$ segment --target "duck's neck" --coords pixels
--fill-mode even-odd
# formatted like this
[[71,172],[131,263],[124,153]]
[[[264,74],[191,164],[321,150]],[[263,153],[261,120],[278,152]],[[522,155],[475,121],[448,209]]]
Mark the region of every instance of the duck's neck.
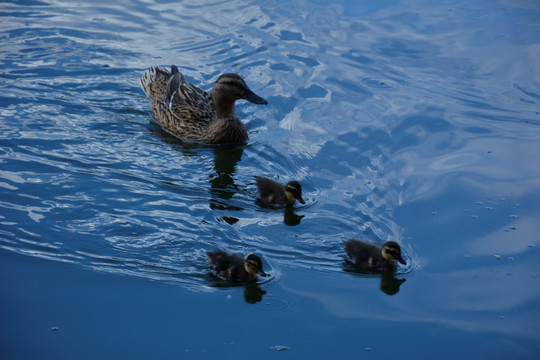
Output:
[[216,113],[216,118],[218,119],[225,120],[231,118],[236,118],[235,109],[235,100],[224,98],[217,92],[213,92],[212,96]]

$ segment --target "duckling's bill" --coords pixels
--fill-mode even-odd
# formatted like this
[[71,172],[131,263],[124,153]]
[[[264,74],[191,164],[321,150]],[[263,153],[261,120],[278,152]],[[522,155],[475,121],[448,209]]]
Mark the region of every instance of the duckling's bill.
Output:
[[258,272],[259,275],[263,277],[267,277],[270,275],[266,273],[265,274],[264,270],[260,269]]

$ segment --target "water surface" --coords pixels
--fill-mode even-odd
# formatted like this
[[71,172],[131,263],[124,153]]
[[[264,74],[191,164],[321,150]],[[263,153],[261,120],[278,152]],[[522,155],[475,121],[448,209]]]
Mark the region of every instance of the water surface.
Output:
[[[89,4],[43,1],[5,3],[1,5],[0,41],[0,227],[2,352],[10,358],[56,357],[209,358],[217,356],[300,357],[416,357],[435,352],[442,357],[537,358],[539,353],[540,280],[539,275],[540,160],[539,28],[540,6],[535,2],[395,1],[373,3],[350,1],[207,1],[193,5],[151,1],[93,2]],[[209,91],[220,73],[235,72],[243,76],[251,89],[269,101],[268,107],[238,101],[237,112],[251,136],[246,146],[210,147],[183,143],[163,131],[152,121],[148,101],[138,82],[148,66],[176,64],[191,82]],[[378,243],[391,239],[401,243],[408,264],[393,275],[356,273],[345,262],[342,241],[354,236]],[[257,284],[233,286],[214,280],[208,273],[205,252],[217,248],[240,253],[260,253],[270,276]],[[285,210],[263,208],[256,203],[255,175],[302,182],[307,205]]]

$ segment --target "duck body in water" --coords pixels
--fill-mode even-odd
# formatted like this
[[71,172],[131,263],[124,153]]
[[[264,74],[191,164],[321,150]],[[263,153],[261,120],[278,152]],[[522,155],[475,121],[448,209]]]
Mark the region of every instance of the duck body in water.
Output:
[[190,142],[219,145],[239,144],[244,143],[249,139],[246,128],[236,115],[235,110],[235,100],[244,99],[256,104],[268,104],[268,102],[250,90],[241,76],[231,73],[222,75],[217,79],[211,95],[186,80],[184,75],[173,65],[170,72],[166,69],[157,66],[151,67],[144,73],[141,79],[141,85],[143,90],[150,99],[150,104],[153,118],[168,132],[184,141]]
[[401,254],[401,249],[398,243],[393,241],[388,241],[383,244],[382,247],[363,241],[355,239],[351,239],[344,242],[345,250],[351,262],[357,267],[363,270],[384,271],[394,271],[397,269],[397,265],[396,261],[404,265],[407,265]]

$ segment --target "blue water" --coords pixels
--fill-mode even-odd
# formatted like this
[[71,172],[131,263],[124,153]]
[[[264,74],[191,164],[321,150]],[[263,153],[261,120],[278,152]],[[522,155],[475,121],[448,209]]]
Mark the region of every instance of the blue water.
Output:
[[[37,1],[0,3],[0,323],[0,352],[5,359],[186,358],[357,358],[457,358],[531,359],[540,357],[540,161],[540,6],[537,1],[230,1],[199,2],[195,5],[171,2],[135,1],[76,3]],[[177,64],[188,79],[207,91],[221,73],[241,73],[252,90],[270,102],[263,107],[239,100],[236,110],[251,135],[247,146],[217,148],[185,144],[164,132],[152,120],[148,101],[138,82],[148,66]],[[356,236],[380,243],[388,239],[400,242],[408,264],[393,275],[355,273],[344,261],[343,240]],[[205,252],[218,248],[242,254],[251,251],[261,255],[270,277],[246,286],[218,282],[209,275]],[[255,175],[302,182],[306,204],[292,209],[266,209],[256,204]]]

